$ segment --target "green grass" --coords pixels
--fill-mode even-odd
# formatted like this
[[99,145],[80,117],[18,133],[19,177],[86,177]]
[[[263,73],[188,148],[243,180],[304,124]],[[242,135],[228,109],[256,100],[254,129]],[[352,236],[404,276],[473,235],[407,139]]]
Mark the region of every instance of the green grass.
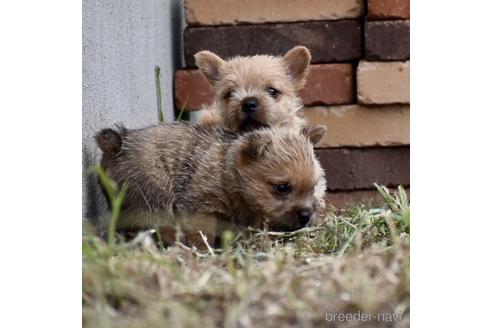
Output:
[[160,80],[160,68],[159,66],[155,66],[154,71],[156,87],[157,109],[158,107],[158,117],[159,123],[165,123],[165,117],[164,112],[162,108],[162,96]]
[[[154,76],[156,88],[157,109],[158,113],[158,121],[161,125],[162,124],[166,123],[165,115],[162,106],[162,95],[160,79],[160,68],[157,64],[154,69]],[[175,119],[177,121],[182,121],[184,112],[186,108],[187,103],[189,99],[189,95],[188,95],[183,104],[178,115]]]
[[328,314],[348,313],[385,314],[401,314],[401,319],[395,325],[406,328],[409,324],[409,253],[410,213],[408,200],[403,188],[392,194],[385,188],[377,186],[386,204],[379,208],[357,207],[342,211],[331,210],[316,226],[289,233],[279,233],[257,230],[239,237],[227,232],[222,236],[224,248],[202,251],[179,243],[167,248],[158,247],[152,230],[142,232],[131,241],[121,242],[116,238],[113,246],[93,234],[90,227],[85,227],[83,241],[83,325],[90,327],[285,327],[304,326],[364,327],[368,325],[393,325],[373,318],[370,323],[361,321],[326,321]]

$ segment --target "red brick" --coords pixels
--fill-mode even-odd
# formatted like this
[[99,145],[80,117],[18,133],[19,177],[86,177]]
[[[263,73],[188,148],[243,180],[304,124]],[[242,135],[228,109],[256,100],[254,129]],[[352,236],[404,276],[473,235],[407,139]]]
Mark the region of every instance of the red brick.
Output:
[[354,101],[352,64],[322,64],[320,65],[312,65],[305,87],[300,93],[304,103],[306,106],[319,105],[349,104]]
[[360,22],[356,20],[341,20],[337,21],[308,22],[285,24],[268,24],[233,26],[205,27],[187,27],[184,32],[184,56],[187,67],[195,67],[193,55],[198,51],[207,50],[214,52],[224,58],[240,55],[246,56],[260,54],[282,55],[295,46],[304,45],[310,49],[313,63],[345,62],[359,59],[361,55],[361,29]]
[[368,12],[367,17],[372,20],[381,19],[410,19],[410,0],[368,0]]
[[176,108],[179,112],[184,105],[186,111],[196,110],[200,108],[202,104],[207,104],[212,102],[213,98],[213,91],[208,82],[201,72],[197,70],[178,70],[175,75],[175,82],[174,84]]
[[[321,64],[319,65],[311,65],[311,69],[306,82],[305,88],[301,90],[300,95],[306,105],[327,105],[348,104],[353,102],[355,97],[353,89],[353,76],[351,64]],[[176,107],[179,111],[186,104],[186,111],[197,110],[203,104],[211,103],[213,100],[213,92],[207,81],[201,73],[197,70],[177,70],[175,77],[175,99]]]
[[373,189],[375,183],[389,187],[395,187],[399,185],[410,186],[410,146],[402,146],[400,147],[356,148],[342,148],[316,149],[316,153],[325,171],[327,183],[327,190],[332,191],[344,190]]
[[373,61],[385,61],[389,60],[398,61],[403,61],[410,58],[410,24],[408,20],[396,20],[394,21],[372,21],[366,22],[365,33],[365,59]]

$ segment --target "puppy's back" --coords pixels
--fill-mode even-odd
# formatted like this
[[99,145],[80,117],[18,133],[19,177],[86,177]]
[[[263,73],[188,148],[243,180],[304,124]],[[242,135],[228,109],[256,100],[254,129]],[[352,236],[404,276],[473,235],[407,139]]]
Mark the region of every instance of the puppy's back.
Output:
[[194,178],[196,171],[220,170],[217,163],[228,141],[236,138],[234,134],[227,133],[220,129],[209,129],[195,124],[181,123],[170,123],[137,130],[130,130],[120,127],[116,130],[105,129],[98,133],[96,140],[103,153],[101,164],[111,178],[120,186],[126,185],[127,189],[124,205],[125,209],[161,213],[171,216],[178,210],[182,212],[187,197],[189,183]]

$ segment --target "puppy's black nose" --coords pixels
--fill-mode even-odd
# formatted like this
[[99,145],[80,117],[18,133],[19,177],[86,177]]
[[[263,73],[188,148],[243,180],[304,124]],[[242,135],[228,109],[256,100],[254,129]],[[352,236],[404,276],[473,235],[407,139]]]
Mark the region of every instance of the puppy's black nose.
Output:
[[242,102],[242,111],[249,114],[250,113],[254,113],[258,108],[258,100],[255,98],[245,98]]
[[313,212],[312,210],[307,208],[303,208],[298,211],[298,217],[299,223],[301,226],[302,227],[306,226],[309,222],[311,218]]

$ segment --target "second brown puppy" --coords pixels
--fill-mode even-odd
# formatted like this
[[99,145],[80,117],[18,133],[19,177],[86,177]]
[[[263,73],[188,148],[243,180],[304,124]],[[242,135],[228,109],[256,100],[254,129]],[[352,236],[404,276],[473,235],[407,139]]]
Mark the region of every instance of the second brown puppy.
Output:
[[287,128],[261,129],[243,134],[228,132],[222,129],[212,129],[189,123],[171,123],[138,130],[129,130],[122,128],[118,130],[104,129],[97,136],[97,142],[103,152],[102,165],[110,177],[119,185],[127,187],[120,227],[150,227],[169,224],[182,224],[187,231],[203,230],[213,237],[217,229],[217,220],[232,226],[262,228],[265,224],[272,230],[290,231],[302,228],[315,219],[317,215],[324,207],[325,182],[324,173],[313,152],[313,144],[321,138],[325,130],[321,126],[308,127],[295,131]]

